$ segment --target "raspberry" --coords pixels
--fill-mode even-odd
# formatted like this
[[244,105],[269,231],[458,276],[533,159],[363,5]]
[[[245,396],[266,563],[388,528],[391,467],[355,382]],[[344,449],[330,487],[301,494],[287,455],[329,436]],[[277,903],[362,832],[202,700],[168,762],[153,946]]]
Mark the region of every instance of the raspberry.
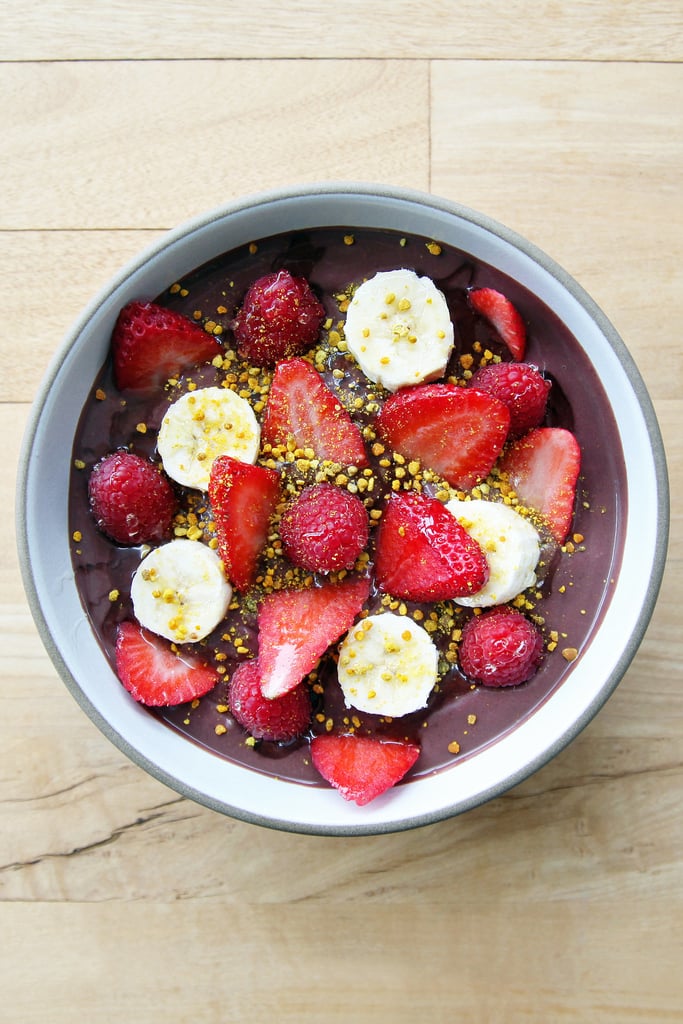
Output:
[[155,465],[140,456],[121,450],[104,457],[93,469],[89,482],[90,508],[99,528],[118,544],[133,545],[163,541],[169,536],[177,504],[176,496],[168,479]]
[[273,365],[279,361],[302,353],[316,341],[325,312],[323,307],[313,293],[306,279],[293,277],[286,269],[260,278],[250,286],[232,324],[240,355],[262,365]]
[[285,555],[296,565],[307,570],[325,573],[352,567],[368,542],[369,526],[367,511],[359,498],[329,483],[320,483],[304,488],[300,495],[286,508],[281,518],[280,531]]
[[252,660],[241,663],[233,673],[229,690],[229,704],[232,717],[255,738],[274,741],[286,741],[293,740],[307,729],[311,716],[311,701],[309,688],[302,683],[283,695],[273,699],[264,698],[261,689],[258,661]]
[[463,629],[459,652],[460,666],[464,674],[475,681],[487,686],[504,686],[517,685],[526,681],[534,674],[543,656],[543,641],[540,631],[521,612],[502,606],[470,619]]
[[535,366],[527,363],[514,363],[503,362],[489,365],[476,370],[468,385],[480,391],[485,391],[501,401],[508,407],[510,414],[510,435],[519,436],[542,422],[545,414],[548,395],[551,385],[550,381],[546,380]]

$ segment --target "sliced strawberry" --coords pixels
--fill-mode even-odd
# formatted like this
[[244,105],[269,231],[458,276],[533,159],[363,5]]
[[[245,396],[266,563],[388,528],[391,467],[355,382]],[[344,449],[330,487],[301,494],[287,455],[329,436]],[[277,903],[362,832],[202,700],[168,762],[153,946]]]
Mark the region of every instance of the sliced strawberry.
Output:
[[369,594],[369,580],[350,577],[339,583],[304,589],[277,591],[265,597],[258,615],[259,645],[258,660],[262,691],[265,697],[273,699],[291,691],[311,671],[328,648],[350,629]]
[[349,465],[367,466],[367,456],[360,430],[314,368],[302,358],[293,358],[277,364],[270,390],[262,430],[262,441],[273,446],[286,445],[291,439],[300,449],[311,448],[318,458]]
[[523,505],[533,508],[544,517],[553,536],[561,544],[565,541],[571,525],[574,509],[577,482],[581,461],[580,447],[574,435],[564,428],[540,427],[530,431],[511,445],[500,460],[500,468]]
[[245,591],[254,581],[259,557],[266,543],[270,519],[280,498],[280,481],[278,472],[268,468],[245,463],[226,455],[216,458],[212,465],[208,491],[218,544],[218,551],[224,563],[226,574],[238,591]]
[[469,489],[486,477],[501,452],[509,430],[510,414],[505,404],[490,394],[447,384],[428,384],[398,392],[387,400],[377,417],[376,424],[379,435],[395,451],[410,459],[416,459],[439,474],[455,487]]
[[331,733],[315,736],[311,743],[311,756],[314,765],[323,778],[339,791],[344,798],[361,806],[365,805],[392,787],[404,777],[420,756],[420,748],[414,743],[383,740],[375,737]]
[[518,310],[506,296],[492,288],[484,287],[468,291],[468,297],[471,307],[490,322],[509,350],[515,360],[523,360],[526,348],[526,330],[524,322]]
[[381,520],[376,540],[375,576],[380,589],[396,597],[418,601],[438,601],[474,594],[486,584],[489,574],[488,563],[478,543],[471,537],[447,508],[437,499],[413,492],[398,492],[390,497]]
[[220,679],[218,673],[198,656],[188,653],[183,649],[176,652],[167,641],[151,633],[133,621],[124,621],[118,625],[115,650],[117,673],[122,684],[134,699],[148,706],[165,706],[182,704],[199,697],[210,691]]
[[207,362],[223,352],[222,347],[214,336],[204,331],[202,327],[179,314],[151,302],[132,302],[121,310],[112,334],[112,348],[115,378],[118,388],[142,389],[160,385],[189,367]]
[[257,660],[241,662],[231,677],[229,690],[229,701],[230,711],[235,720],[256,739],[286,742],[296,738],[305,732],[309,724],[312,710],[310,688],[303,682],[279,698],[269,700],[262,695],[259,669]]

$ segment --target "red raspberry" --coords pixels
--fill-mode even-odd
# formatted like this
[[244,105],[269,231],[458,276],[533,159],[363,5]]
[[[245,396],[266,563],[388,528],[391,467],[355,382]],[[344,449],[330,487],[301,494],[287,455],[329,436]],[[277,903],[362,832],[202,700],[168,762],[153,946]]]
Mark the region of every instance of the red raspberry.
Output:
[[260,365],[272,365],[279,361],[302,353],[316,341],[325,312],[323,307],[313,293],[306,279],[293,277],[286,269],[275,273],[268,274],[254,282],[247,291],[242,304],[236,315],[232,325],[240,355]]
[[285,741],[292,740],[306,731],[311,717],[311,701],[309,688],[303,682],[280,697],[269,699],[262,695],[258,662],[252,660],[239,664],[232,677],[229,690],[229,705],[232,717],[255,738],[274,741]]
[[463,629],[459,652],[460,666],[464,674],[475,681],[487,686],[502,686],[517,685],[526,681],[534,674],[543,656],[543,640],[540,631],[521,613],[508,607],[501,606],[469,620]]
[[93,469],[89,482],[90,507],[99,528],[116,542],[125,545],[160,542],[169,536],[177,504],[176,495],[167,477],[155,465],[138,455],[123,450],[104,457]]
[[328,483],[320,483],[304,488],[300,495],[290,503],[281,517],[280,530],[285,555],[296,565],[307,570],[325,573],[351,567],[367,544],[369,531],[368,514],[361,500],[347,491]]
[[508,407],[510,414],[510,435],[519,436],[542,422],[545,414],[548,395],[551,385],[550,381],[544,378],[536,367],[527,363],[502,362],[479,368],[472,377],[468,385],[480,391],[485,391],[501,401]]

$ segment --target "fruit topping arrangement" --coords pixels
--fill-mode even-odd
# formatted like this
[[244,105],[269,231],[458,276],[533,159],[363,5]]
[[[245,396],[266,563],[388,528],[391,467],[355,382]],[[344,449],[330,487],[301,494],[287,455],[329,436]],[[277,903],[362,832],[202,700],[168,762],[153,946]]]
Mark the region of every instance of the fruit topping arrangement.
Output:
[[[213,748],[219,752],[221,735],[250,752],[271,773],[295,753],[321,785],[330,784],[346,799],[364,806],[419,768],[430,719],[473,692],[525,687],[558,646],[558,633],[543,619],[543,586],[567,545],[576,505],[582,453],[572,430],[548,422],[551,379],[525,357],[530,326],[507,295],[489,286],[459,288],[460,315],[431,278],[411,268],[406,265],[361,276],[328,293],[287,268],[257,275],[221,308],[222,324],[200,312],[193,318],[154,302],[132,302],[120,312],[111,340],[111,357],[96,388],[93,406],[110,402],[108,451],[88,462],[77,436],[74,454],[77,475],[87,475],[88,515],[109,559],[108,612],[93,620],[124,688],[140,703],[164,710],[191,736],[193,715],[213,716]],[[461,309],[496,345],[465,337]],[[87,545],[75,529],[77,578],[85,579]]]

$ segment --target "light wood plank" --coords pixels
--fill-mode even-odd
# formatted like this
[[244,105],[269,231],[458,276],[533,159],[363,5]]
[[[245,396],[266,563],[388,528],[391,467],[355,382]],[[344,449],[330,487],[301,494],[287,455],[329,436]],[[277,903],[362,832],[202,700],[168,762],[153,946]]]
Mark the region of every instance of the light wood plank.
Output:
[[[5,921],[15,938],[7,952],[8,966],[4,997],[15,1010],[13,1020],[72,1019],[78,1015],[95,1024],[111,1021],[113,1009],[139,1024],[172,1020],[244,1022],[256,1015],[288,1024],[391,1021],[406,1024],[425,1018],[444,1024],[455,1016],[487,1024],[503,1021],[536,1024],[578,1022],[652,1024],[679,1021],[681,986],[677,975],[683,948],[678,930],[670,930],[667,904],[652,905],[646,926],[634,905],[549,905],[541,910],[521,903],[514,908],[456,907],[425,903],[368,909],[353,901],[342,903],[329,896],[318,912],[294,904],[284,914],[250,904],[228,909],[216,902],[138,905],[7,907]],[[454,872],[443,880],[449,888],[464,888],[464,877]],[[41,963],[40,985],[36,985],[32,964]]]
[[676,398],[683,391],[683,362],[677,325],[683,316],[683,200],[680,187],[680,170],[683,165],[683,134],[680,129],[683,65],[650,66],[482,63],[470,65],[446,62],[433,65],[432,190],[486,213],[531,239],[568,270],[604,309],[632,351],[654,396]]
[[[464,904],[479,906],[556,901],[678,900],[683,839],[679,812],[682,777],[673,741],[580,740],[551,765],[507,795],[460,818],[398,835],[353,840],[287,835],[227,819],[182,799],[109,752],[84,729],[74,728],[71,709],[52,718],[50,729],[44,713],[32,737],[8,748],[19,764],[28,765],[30,753],[40,748],[42,765],[32,772],[32,797],[18,778],[8,778],[2,806],[3,831],[0,888],[4,901],[129,902],[183,898],[237,904],[289,904],[301,901],[325,905],[328,900],[401,905],[409,893],[456,910]],[[467,877],[467,888],[443,886],[445,877]],[[157,853],[162,840],[173,849],[160,861]],[[58,741],[50,735],[69,726],[71,730]],[[42,702],[43,713],[56,705]]]
[[4,317],[0,325],[0,357],[4,371],[0,378],[0,402],[31,401],[35,396],[48,365],[70,327],[89,302],[124,265],[164,233],[157,231],[96,231],[0,231],[0,257],[7,295],[11,296],[12,317]]
[[22,0],[5,0],[4,16],[0,25],[0,53],[7,60],[97,59],[290,58],[440,58],[481,59],[644,60],[680,60],[683,53],[683,12],[676,0],[645,4],[632,0],[578,0],[570,5],[528,0],[462,0],[458,2],[398,0],[367,3],[363,0],[346,0],[345,4],[318,5],[296,0],[284,4],[268,0],[255,6],[243,0],[217,5],[206,0],[169,4],[155,0],[139,5],[130,0],[90,4],[82,0],[49,0],[37,7]]
[[282,185],[326,179],[365,179],[426,188],[428,184],[428,66],[422,61],[286,61],[267,66],[257,61],[215,61],[13,64],[0,65],[0,91],[12,101],[0,105],[0,128],[4,151],[4,200],[0,214],[0,229],[167,228],[238,195]]

